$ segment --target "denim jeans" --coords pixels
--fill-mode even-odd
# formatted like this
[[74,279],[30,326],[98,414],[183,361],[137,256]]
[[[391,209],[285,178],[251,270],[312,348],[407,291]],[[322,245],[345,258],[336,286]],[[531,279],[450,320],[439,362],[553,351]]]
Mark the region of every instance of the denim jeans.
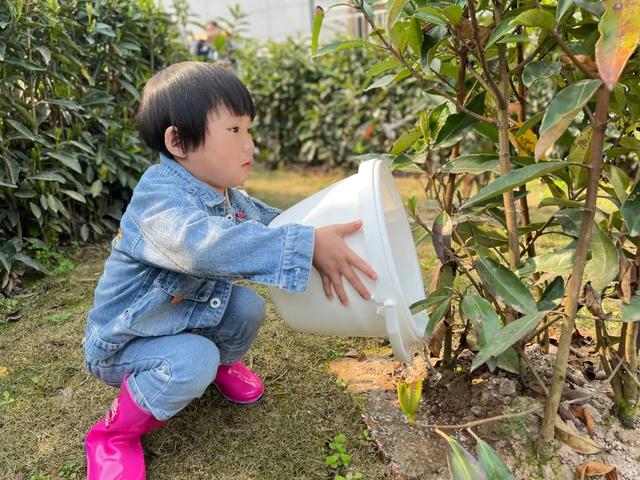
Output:
[[180,411],[192,400],[201,396],[214,379],[219,365],[226,365],[239,361],[254,342],[265,317],[265,303],[262,297],[250,288],[234,284],[226,310],[219,324],[209,329],[188,328],[177,334],[153,337],[142,337],[134,339],[113,355],[103,360],[85,359],[85,367],[108,385],[119,386],[124,376],[131,373],[127,383],[138,404],[159,420],[166,420]]

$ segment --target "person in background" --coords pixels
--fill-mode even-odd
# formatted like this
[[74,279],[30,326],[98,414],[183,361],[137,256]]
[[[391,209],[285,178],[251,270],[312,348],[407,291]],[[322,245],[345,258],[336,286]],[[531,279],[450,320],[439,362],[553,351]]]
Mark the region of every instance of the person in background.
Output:
[[224,31],[216,21],[211,20],[206,23],[205,28],[205,32],[193,40],[190,50],[192,55],[196,55],[201,60],[207,60],[227,64],[231,62],[220,52],[216,48],[216,42],[218,37],[222,36],[227,37],[227,32]]

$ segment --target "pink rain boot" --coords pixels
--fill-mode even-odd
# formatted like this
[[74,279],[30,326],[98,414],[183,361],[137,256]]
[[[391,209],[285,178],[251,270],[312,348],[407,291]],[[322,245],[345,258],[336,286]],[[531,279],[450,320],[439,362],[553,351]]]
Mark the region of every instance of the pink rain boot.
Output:
[[106,415],[93,426],[86,436],[85,445],[87,460],[87,480],[145,480],[146,474],[141,439],[142,434],[152,431],[163,425],[167,421],[160,421],[144,410],[136,403],[126,383],[128,374],[122,380],[119,394],[112,403]]
[[213,384],[225,398],[235,403],[244,404],[250,404],[255,402],[261,398],[264,392],[264,387],[259,377],[240,362],[237,362],[230,365],[219,365]]

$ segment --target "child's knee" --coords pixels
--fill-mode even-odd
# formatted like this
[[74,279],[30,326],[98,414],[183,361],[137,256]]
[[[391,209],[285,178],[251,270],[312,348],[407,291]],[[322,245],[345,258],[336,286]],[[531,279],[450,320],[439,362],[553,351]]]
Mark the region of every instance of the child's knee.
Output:
[[201,396],[207,387],[214,379],[220,360],[220,355],[217,347],[212,341],[205,337],[193,334],[182,334],[183,340],[178,357],[181,360],[173,367],[177,370],[173,374],[176,381],[180,383],[183,387],[189,389],[192,397],[195,398]]

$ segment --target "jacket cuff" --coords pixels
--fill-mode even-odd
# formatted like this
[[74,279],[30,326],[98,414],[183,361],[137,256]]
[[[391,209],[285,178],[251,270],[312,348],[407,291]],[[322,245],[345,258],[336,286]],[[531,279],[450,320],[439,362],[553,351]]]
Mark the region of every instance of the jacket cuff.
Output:
[[312,265],[315,238],[315,231],[314,227],[297,224],[291,224],[287,226],[282,267],[278,288],[292,292],[303,292],[307,291]]

